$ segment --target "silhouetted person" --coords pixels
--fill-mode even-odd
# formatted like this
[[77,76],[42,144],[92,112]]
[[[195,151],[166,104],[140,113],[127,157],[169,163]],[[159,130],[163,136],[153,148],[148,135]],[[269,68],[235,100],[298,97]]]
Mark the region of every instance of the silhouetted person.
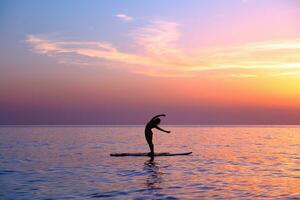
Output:
[[170,131],[167,131],[159,127],[160,121],[161,121],[159,117],[164,116],[164,117],[166,116],[165,114],[161,114],[161,115],[154,116],[147,124],[145,128],[145,137],[149,146],[150,150],[149,155],[152,156],[154,155],[154,146],[152,140],[153,137],[152,128],[155,128],[161,131],[168,133],[170,133]]

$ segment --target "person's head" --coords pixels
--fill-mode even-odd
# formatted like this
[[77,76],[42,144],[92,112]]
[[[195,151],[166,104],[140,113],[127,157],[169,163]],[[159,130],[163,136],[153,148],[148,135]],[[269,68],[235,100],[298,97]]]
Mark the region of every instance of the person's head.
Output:
[[155,125],[161,124],[159,123],[161,122],[160,118],[155,118],[154,121],[153,121]]

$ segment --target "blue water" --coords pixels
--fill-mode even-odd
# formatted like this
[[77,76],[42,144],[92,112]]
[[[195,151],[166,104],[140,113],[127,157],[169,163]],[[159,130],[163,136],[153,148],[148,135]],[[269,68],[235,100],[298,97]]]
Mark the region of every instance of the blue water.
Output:
[[148,148],[143,135],[143,127],[136,126],[120,127],[89,127],[85,126],[71,127],[0,127],[0,199],[10,200],[28,199],[152,199],[300,199],[300,126],[232,126],[224,127],[170,126],[165,128],[171,130],[171,135],[155,131],[154,142],[156,152],[179,152],[194,151],[191,156],[157,157],[152,161],[147,157],[110,157],[109,153],[134,152],[149,152]]

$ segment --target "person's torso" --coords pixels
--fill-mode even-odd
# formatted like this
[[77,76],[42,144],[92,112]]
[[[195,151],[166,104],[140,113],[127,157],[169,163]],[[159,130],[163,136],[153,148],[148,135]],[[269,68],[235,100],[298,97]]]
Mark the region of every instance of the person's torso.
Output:
[[145,127],[145,131],[151,131],[151,128],[152,130],[155,126],[152,121],[149,121]]

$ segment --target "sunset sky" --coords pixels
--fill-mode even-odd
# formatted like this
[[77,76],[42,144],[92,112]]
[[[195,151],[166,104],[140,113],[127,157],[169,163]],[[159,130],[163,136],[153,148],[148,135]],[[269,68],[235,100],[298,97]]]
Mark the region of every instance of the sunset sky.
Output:
[[47,0],[43,1],[35,0],[22,1],[10,0],[0,0],[0,124],[143,124],[155,114],[166,113],[165,124],[300,124],[300,0],[209,0],[205,1],[193,0],[121,0],[89,0]]

